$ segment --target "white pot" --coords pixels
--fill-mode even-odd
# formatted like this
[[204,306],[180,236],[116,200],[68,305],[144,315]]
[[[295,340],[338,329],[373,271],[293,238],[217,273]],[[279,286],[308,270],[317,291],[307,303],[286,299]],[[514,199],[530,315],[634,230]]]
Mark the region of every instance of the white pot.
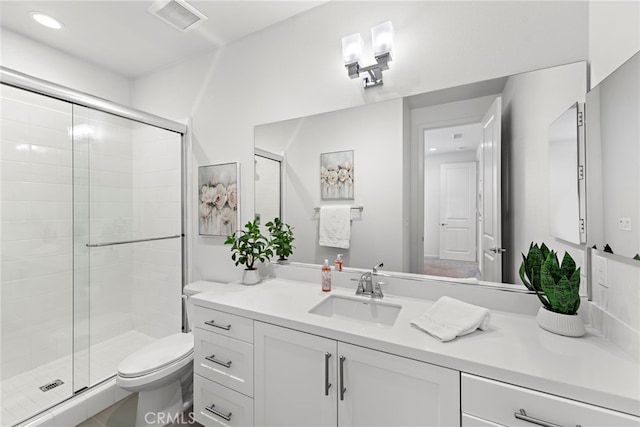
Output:
[[578,315],[571,315],[556,313],[549,310],[541,306],[537,315],[537,322],[540,327],[550,332],[565,336],[574,337],[578,337],[583,336],[586,332],[582,316]]
[[260,282],[260,278],[258,269],[254,269],[250,270],[248,269],[244,269],[243,272],[242,279],[242,283],[246,285],[254,285]]

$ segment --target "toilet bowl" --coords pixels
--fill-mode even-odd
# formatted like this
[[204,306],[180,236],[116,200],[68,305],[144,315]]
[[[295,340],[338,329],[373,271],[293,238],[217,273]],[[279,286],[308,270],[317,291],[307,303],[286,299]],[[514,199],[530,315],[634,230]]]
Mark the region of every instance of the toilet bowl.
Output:
[[[178,421],[181,414],[193,404],[193,360],[194,342],[192,332],[169,335],[151,343],[126,357],[118,366],[118,372],[116,378],[116,384],[126,391],[138,393],[138,403],[136,417],[136,427],[149,426],[163,426]],[[184,296],[188,298],[198,293],[214,289],[217,284],[213,282],[196,282],[184,287]],[[189,320],[191,309],[187,303],[187,320]]]

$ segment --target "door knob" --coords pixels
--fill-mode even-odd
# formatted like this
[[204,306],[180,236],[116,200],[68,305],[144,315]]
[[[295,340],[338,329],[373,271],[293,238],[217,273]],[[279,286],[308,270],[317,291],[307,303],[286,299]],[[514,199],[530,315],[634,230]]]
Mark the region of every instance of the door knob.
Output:
[[496,254],[506,252],[506,249],[502,248],[494,247],[495,248],[490,248],[489,251],[496,253]]

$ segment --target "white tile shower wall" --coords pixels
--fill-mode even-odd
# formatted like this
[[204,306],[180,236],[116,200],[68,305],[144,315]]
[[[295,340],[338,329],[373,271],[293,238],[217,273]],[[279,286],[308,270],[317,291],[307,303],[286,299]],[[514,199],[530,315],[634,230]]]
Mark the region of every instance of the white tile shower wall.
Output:
[[12,377],[35,367],[70,354],[72,347],[72,224],[71,140],[68,133],[72,122],[70,104],[2,85],[1,90],[2,132],[1,167],[2,199],[1,217],[2,223],[2,284],[1,293],[2,309],[1,320],[2,334],[1,367],[2,379]]
[[[90,219],[88,226],[89,242],[94,243],[117,242],[134,238],[133,230],[132,145],[132,122],[112,115],[91,110],[86,110],[86,121],[79,126],[86,125],[86,132],[89,143],[88,157],[89,173],[88,212]],[[92,344],[106,340],[123,333],[133,328],[131,300],[133,280],[133,247],[129,245],[110,246],[91,248],[89,252],[90,274],[90,335]]]
[[[164,237],[181,234],[181,142],[179,134],[156,128],[140,125],[133,130],[133,186],[134,190],[133,215],[133,224],[136,238]],[[136,244],[133,252],[134,268],[134,280],[132,300],[134,323],[136,330],[155,337],[160,337],[180,331],[181,319],[181,239],[171,239]]]

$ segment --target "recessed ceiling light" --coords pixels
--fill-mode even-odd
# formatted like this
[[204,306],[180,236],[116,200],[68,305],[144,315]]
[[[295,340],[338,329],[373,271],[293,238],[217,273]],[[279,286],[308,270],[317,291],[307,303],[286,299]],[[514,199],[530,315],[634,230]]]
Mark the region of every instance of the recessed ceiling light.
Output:
[[64,26],[60,21],[50,16],[40,12],[33,11],[29,13],[33,19],[40,24],[46,27],[53,29],[60,29]]
[[430,148],[429,151],[437,151],[437,148]]

